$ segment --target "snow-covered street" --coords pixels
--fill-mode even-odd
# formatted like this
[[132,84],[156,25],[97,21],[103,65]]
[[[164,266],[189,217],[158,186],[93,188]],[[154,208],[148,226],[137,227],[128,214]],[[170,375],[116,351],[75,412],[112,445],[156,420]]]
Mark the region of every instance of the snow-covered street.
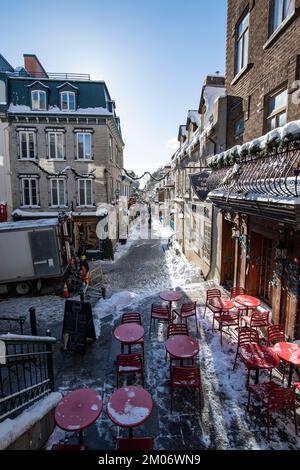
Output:
[[[52,296],[34,298],[12,299],[0,302],[0,314],[25,314],[30,306],[36,306],[40,333],[48,327],[58,340],[54,354],[56,389],[63,393],[82,387],[96,388],[101,394],[104,404],[103,412],[99,420],[85,432],[85,441],[91,449],[115,449],[117,436],[126,436],[128,432],[112,424],[106,413],[107,401],[116,388],[115,357],[120,351],[120,345],[113,337],[113,332],[123,311],[137,311],[141,313],[145,334],[145,387],[152,395],[154,406],[151,418],[135,430],[135,435],[154,437],[154,448],[160,450],[243,449],[300,449],[300,440],[295,435],[291,414],[279,413],[273,423],[270,444],[266,439],[266,424],[265,415],[260,405],[253,400],[251,411],[247,412],[246,370],[241,362],[232,370],[236,347],[236,340],[234,336],[225,335],[222,349],[218,332],[211,333],[211,316],[208,312],[205,321],[203,315],[206,288],[214,284],[203,281],[199,272],[188,263],[176,246],[167,248],[167,242],[171,232],[157,224],[154,229],[159,238],[149,240],[136,239],[139,223],[133,226],[128,244],[120,246],[115,262],[102,263],[108,286],[108,299],[99,301],[93,309],[97,338],[94,344],[89,345],[85,357],[71,352],[61,352],[59,342],[62,326],[64,299]],[[199,343],[200,352],[195,362],[200,365],[202,380],[202,398],[203,406],[202,417],[199,413],[198,403],[192,392],[180,390],[175,392],[173,414],[170,413],[169,363],[165,356],[166,325],[159,324],[149,339],[149,324],[151,304],[160,302],[159,292],[169,288],[175,289],[183,294],[183,301],[197,300],[198,305]],[[49,449],[55,441],[65,440],[76,443],[77,435],[66,433],[56,428],[47,445]],[[195,322],[192,318],[189,323],[190,335],[196,338]],[[129,378],[127,383],[140,384],[139,379]],[[268,380],[268,374],[262,372],[260,381]],[[120,383],[125,384],[125,376]]]

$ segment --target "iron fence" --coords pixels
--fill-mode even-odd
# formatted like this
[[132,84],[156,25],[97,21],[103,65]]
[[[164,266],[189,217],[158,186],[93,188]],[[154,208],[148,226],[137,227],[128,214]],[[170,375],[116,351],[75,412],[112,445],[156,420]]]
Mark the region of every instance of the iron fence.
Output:
[[0,422],[8,417],[13,418],[25,408],[29,406],[39,399],[51,392],[54,388],[53,357],[52,346],[57,340],[51,336],[37,337],[17,335],[2,335],[0,338]]
[[22,335],[24,334],[24,325],[26,320],[25,316],[20,316],[16,318],[10,317],[0,317],[0,334],[8,332],[19,333]]

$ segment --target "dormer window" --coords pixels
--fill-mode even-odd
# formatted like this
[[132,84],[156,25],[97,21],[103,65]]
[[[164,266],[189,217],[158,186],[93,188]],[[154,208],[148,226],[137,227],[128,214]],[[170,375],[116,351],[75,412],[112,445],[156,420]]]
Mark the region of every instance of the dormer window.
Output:
[[75,111],[75,92],[68,91],[64,91],[60,93],[61,103],[61,110],[66,111]]
[[31,93],[32,109],[35,110],[46,110],[47,108],[47,101],[46,92],[42,90],[33,90]]

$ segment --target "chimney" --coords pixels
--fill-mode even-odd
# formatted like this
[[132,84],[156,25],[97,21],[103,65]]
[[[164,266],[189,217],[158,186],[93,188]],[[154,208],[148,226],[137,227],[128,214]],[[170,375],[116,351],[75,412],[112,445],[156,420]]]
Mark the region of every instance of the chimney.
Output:
[[42,65],[35,54],[25,54],[23,55],[24,59],[24,67],[30,76],[38,78],[48,78],[48,76]]

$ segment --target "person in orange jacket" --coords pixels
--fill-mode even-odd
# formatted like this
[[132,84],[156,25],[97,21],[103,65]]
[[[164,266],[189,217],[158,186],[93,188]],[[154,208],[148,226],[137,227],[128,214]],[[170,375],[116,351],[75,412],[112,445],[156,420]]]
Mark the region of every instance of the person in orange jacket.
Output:
[[89,281],[89,265],[86,259],[86,256],[82,256],[81,259],[81,277],[82,283],[88,285]]

